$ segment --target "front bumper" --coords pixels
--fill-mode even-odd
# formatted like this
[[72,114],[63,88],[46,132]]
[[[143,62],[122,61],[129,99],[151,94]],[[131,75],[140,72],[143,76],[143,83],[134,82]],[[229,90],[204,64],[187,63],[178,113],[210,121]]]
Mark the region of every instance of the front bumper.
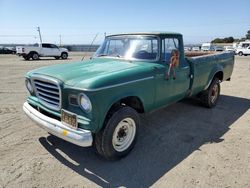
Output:
[[73,129],[69,127],[66,126],[59,121],[50,117],[46,116],[35,109],[30,105],[26,102],[25,102],[23,106],[23,109],[27,116],[37,123],[40,127],[44,129],[48,132],[62,139],[72,143],[83,147],[87,147],[92,145],[93,139],[91,132],[87,130],[79,129]]

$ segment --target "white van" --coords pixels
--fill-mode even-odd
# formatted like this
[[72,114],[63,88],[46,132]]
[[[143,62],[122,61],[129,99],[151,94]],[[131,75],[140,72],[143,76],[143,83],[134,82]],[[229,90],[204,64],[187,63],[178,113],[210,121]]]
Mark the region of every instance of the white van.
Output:
[[241,42],[238,44],[237,49],[240,48],[246,48],[250,46],[250,40],[245,40],[247,41]]
[[214,51],[215,49],[215,45],[214,45],[211,43],[203,43],[201,47],[201,50],[204,51]]

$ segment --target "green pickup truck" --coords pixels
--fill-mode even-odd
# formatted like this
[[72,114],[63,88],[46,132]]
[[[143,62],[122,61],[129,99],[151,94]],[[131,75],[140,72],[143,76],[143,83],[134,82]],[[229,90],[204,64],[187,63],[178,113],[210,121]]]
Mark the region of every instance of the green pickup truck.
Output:
[[182,35],[177,33],[150,33],[135,33],[112,35],[106,37],[103,43],[91,59],[72,63],[60,64],[37,69],[27,73],[25,83],[30,94],[23,106],[25,113],[41,127],[48,132],[69,142],[83,147],[94,146],[99,154],[108,159],[114,160],[126,156],[132,149],[135,144],[140,127],[140,115],[176,102],[186,97],[195,96],[207,107],[214,107],[219,99],[221,82],[230,79],[233,70],[234,60],[234,54],[229,52],[224,53],[206,52],[190,52],[186,55],[184,51]]

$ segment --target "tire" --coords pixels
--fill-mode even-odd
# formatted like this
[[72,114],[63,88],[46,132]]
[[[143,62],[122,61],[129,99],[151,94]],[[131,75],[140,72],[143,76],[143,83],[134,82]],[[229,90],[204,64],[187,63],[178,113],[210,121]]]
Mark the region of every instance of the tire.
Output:
[[61,54],[61,58],[63,59],[67,59],[68,57],[68,53],[64,52]]
[[140,124],[140,118],[137,112],[131,107],[123,106],[113,113],[110,118],[107,119],[104,124],[104,128],[99,132],[95,135],[94,144],[97,152],[102,156],[109,160],[116,160],[126,156],[133,148],[136,142],[137,137]]
[[240,51],[238,54],[240,56],[244,55],[242,54],[244,53]]
[[35,52],[31,54],[31,58],[34,60],[38,60],[39,58],[39,57],[38,53]]
[[55,59],[58,59],[56,60],[60,59],[60,56],[55,56]]
[[218,101],[220,94],[220,81],[219,79],[215,77],[211,83],[208,89],[201,93],[200,98],[202,102],[206,107],[211,108],[215,107]]

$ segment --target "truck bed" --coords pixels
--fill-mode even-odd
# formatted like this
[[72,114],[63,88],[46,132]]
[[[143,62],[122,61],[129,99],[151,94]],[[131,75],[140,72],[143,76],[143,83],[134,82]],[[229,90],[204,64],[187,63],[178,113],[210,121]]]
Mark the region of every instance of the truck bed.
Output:
[[217,54],[220,52],[185,52],[185,56],[188,57],[192,57],[201,56],[208,55]]
[[198,93],[203,90],[207,89],[209,85],[212,80],[210,79],[214,77],[214,74],[221,71],[223,78],[223,80],[227,80],[230,79],[232,73],[234,62],[234,54],[230,52],[187,52],[186,54],[186,58],[188,61],[190,65],[191,69],[191,73],[193,76],[193,81],[192,79],[190,88],[192,89],[192,94],[194,95]]
[[35,51],[39,53],[41,49],[41,47],[35,46],[17,46],[16,49],[16,53],[19,54],[27,54],[32,51]]

